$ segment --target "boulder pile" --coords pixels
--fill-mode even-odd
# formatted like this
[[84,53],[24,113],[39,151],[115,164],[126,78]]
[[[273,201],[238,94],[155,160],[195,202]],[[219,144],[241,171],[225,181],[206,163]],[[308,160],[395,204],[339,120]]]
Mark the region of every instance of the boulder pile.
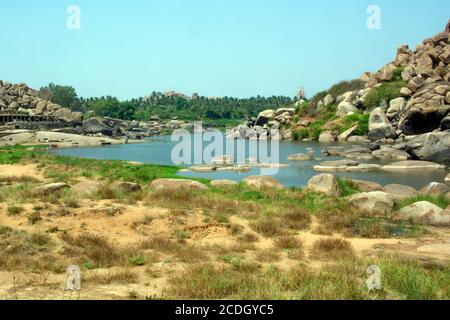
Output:
[[39,97],[37,91],[30,88],[24,83],[14,84],[0,80],[0,113],[21,114],[35,116],[43,115],[48,116],[53,116],[68,124],[80,124],[83,118],[83,113],[79,112],[73,112],[69,109],[43,99]]

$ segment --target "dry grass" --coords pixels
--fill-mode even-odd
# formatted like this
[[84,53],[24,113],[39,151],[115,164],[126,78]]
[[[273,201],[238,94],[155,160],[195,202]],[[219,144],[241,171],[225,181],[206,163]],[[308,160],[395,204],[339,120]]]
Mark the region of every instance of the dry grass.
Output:
[[284,250],[288,250],[299,249],[303,248],[303,242],[299,239],[293,236],[281,236],[275,240],[275,246],[279,249]]
[[41,233],[27,233],[23,231],[14,230],[8,227],[0,227],[0,268],[7,270],[29,270],[42,269],[51,270],[59,272],[61,269],[55,256],[51,254],[54,244],[49,235]]
[[207,258],[205,252],[202,248],[172,240],[168,238],[164,237],[153,237],[155,238],[150,238],[144,241],[140,244],[140,248],[144,250],[153,250],[153,251],[170,255],[177,259],[181,262],[186,263],[192,263],[204,260]]
[[302,208],[291,208],[286,210],[286,212],[280,217],[283,224],[288,228],[294,230],[304,230],[309,228],[311,224],[311,216],[310,212]]
[[254,231],[264,236],[269,237],[273,237],[285,235],[287,234],[287,232],[283,227],[285,226],[277,219],[265,217],[256,221],[251,223],[251,226]]
[[329,239],[324,239],[316,241],[313,246],[311,252],[311,258],[320,259],[337,259],[345,257],[350,257],[355,255],[354,251],[351,243],[343,239],[337,238],[327,238]]
[[240,243],[255,243],[259,241],[259,240],[258,236],[252,233],[249,233],[247,232],[242,234],[237,237],[237,241]]
[[123,270],[103,272],[96,272],[86,277],[84,281],[88,283],[95,284],[108,285],[114,283],[123,284],[127,284],[136,283],[140,280],[138,274],[128,269]]
[[256,254],[256,261],[263,263],[271,263],[279,261],[281,258],[281,257],[280,253],[275,251],[271,249],[265,249],[267,250],[258,251]]
[[77,237],[74,237],[67,234],[62,234],[62,240],[67,244],[64,250],[64,254],[77,260],[78,263],[84,263],[89,262],[98,268],[107,268],[123,264],[123,257],[120,251],[109,242],[106,238],[95,235],[88,234],[84,234]]
[[26,183],[33,184],[38,183],[41,181],[34,177],[25,175],[21,175],[23,176],[0,176],[0,184],[7,184],[22,183]]

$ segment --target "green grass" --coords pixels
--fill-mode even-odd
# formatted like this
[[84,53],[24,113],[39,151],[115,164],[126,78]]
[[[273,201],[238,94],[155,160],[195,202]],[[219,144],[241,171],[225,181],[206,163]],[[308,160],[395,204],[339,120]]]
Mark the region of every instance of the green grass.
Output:
[[[184,274],[174,275],[169,281],[170,286],[166,293],[166,298],[175,299],[218,299],[297,300],[347,300],[400,299],[418,300],[433,299],[450,299],[450,269],[446,268],[442,270],[437,269],[429,270],[422,266],[410,262],[388,257],[371,260],[367,260],[353,257],[338,261],[317,271],[312,270],[303,265],[282,271],[275,267],[271,266],[262,269],[246,268],[237,269],[232,265],[220,267],[208,264],[190,266]],[[379,265],[382,273],[382,291],[377,293],[369,293],[366,285],[367,276],[366,271],[368,265]]]
[[343,126],[339,128],[340,133],[342,133],[349,129],[357,124],[358,124],[358,127],[354,133],[356,135],[360,136],[364,136],[368,134],[368,127],[370,114],[363,114],[355,113],[355,114],[347,116],[343,118]]
[[337,178],[337,181],[340,188],[344,197],[347,196],[361,192],[355,184],[350,180],[345,179],[341,178]]
[[390,100],[400,97],[400,89],[405,86],[406,86],[406,82],[402,81],[395,81],[393,82],[388,82],[384,83],[380,86],[370,91],[364,102],[364,105],[367,110],[371,110],[375,108],[380,107],[383,101],[385,101],[388,107]]
[[420,195],[418,196],[412,197],[408,199],[403,200],[399,202],[398,203],[396,207],[399,209],[403,208],[417,202],[426,201],[434,204],[443,209],[446,209],[450,204],[450,200],[444,195],[438,196],[440,197],[435,197],[428,195]]
[[[147,164],[141,165],[135,165],[131,164],[126,161],[114,160],[107,160],[85,159],[70,157],[53,155],[45,152],[45,146],[37,148],[33,150],[26,146],[16,146],[12,147],[0,147],[0,164],[34,163],[45,169],[45,176],[55,181],[68,182],[72,179],[80,176],[87,177],[99,177],[111,180],[118,180],[145,184],[157,179],[162,178],[181,179],[177,174],[181,167],[171,166],[151,165]],[[201,182],[208,183],[208,179],[193,179]]]

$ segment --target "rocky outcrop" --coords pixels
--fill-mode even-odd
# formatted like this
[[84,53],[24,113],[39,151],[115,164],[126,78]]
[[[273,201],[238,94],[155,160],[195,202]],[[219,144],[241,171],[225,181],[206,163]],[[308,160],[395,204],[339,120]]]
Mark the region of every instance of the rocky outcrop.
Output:
[[314,178],[310,179],[307,185],[307,190],[312,192],[324,194],[332,196],[341,196],[341,191],[339,185],[336,178],[330,174],[322,174],[312,177]]
[[441,81],[427,84],[414,94],[408,102],[400,116],[400,119],[398,127],[405,135],[413,135],[427,133],[440,128],[441,123],[450,111],[450,106],[445,100],[446,95],[450,90],[450,83]]
[[77,125],[83,120],[83,114],[79,112],[71,112],[71,109],[64,108],[59,105],[43,99],[38,96],[38,92],[30,88],[25,83],[13,84],[0,80],[0,112],[6,112],[14,114],[26,114],[31,116],[40,115],[54,116],[62,121],[72,125]]

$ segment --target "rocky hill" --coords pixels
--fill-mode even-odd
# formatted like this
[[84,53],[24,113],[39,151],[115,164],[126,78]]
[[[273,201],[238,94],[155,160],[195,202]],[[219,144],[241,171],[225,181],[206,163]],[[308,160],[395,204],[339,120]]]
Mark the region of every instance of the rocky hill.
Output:
[[79,124],[83,119],[83,113],[79,112],[72,112],[69,108],[64,108],[57,104],[45,100],[39,97],[37,91],[33,90],[23,83],[17,84],[13,84],[6,82],[0,80],[0,112],[5,113],[36,115],[51,115],[69,124]]
[[[230,137],[243,138],[299,139],[308,140],[317,139],[322,142],[348,141],[353,142],[371,141],[389,145],[396,150],[405,150],[412,158],[450,163],[450,20],[444,31],[426,39],[413,50],[407,45],[402,45],[398,48],[395,60],[389,63],[376,72],[365,72],[356,83],[361,87],[357,90],[341,92],[337,95],[331,94],[332,90],[320,94],[324,96],[317,102],[315,97],[309,101],[299,100],[293,109],[268,110],[261,112],[258,118],[236,128]],[[346,88],[349,84],[334,86],[338,88]]]

